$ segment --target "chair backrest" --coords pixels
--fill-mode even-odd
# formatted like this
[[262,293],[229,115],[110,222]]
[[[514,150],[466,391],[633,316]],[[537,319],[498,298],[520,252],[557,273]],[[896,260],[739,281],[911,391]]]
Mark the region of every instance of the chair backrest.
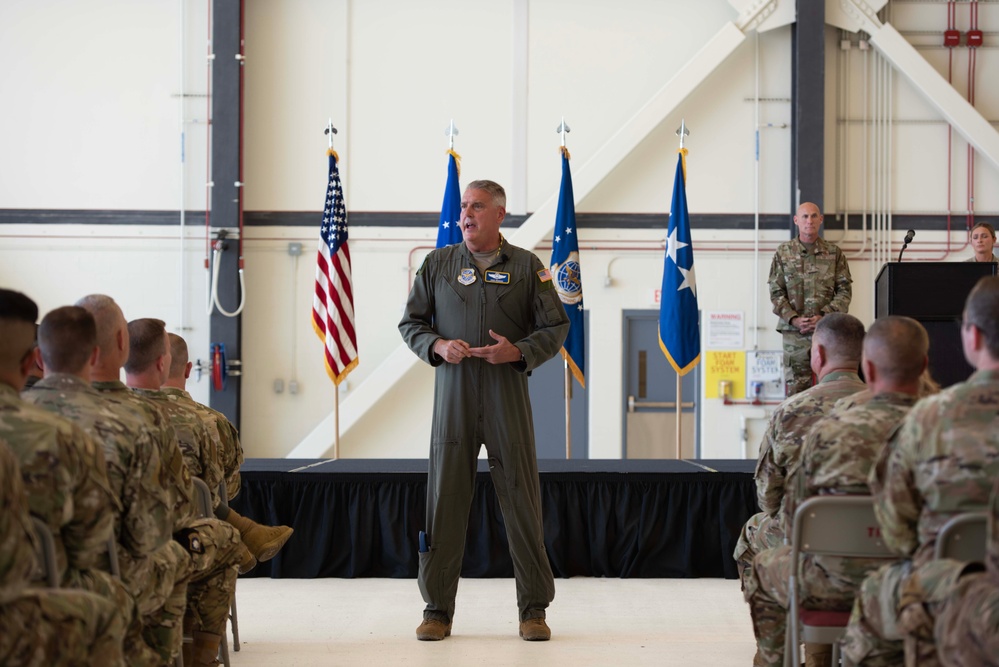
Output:
[[33,523],[34,531],[38,539],[39,546],[41,551],[39,555],[41,563],[48,587],[55,588],[59,587],[59,577],[56,562],[55,545],[54,538],[51,531],[45,523],[36,517],[31,517]]
[[117,549],[118,547],[117,541],[113,533],[109,538],[107,548],[108,548],[109,570],[113,576],[120,579],[120,569]]
[[210,491],[206,483],[199,478],[192,478],[196,493],[196,502],[198,511],[201,517],[210,517],[214,516],[212,500]]
[[792,550],[795,556],[801,553],[808,553],[846,557],[897,558],[884,542],[873,508],[873,499],[869,496],[815,496],[804,501],[795,512],[792,534]]
[[980,562],[984,561],[986,551],[987,531],[987,515],[984,511],[964,513],[953,517],[945,523],[938,533],[935,545],[935,558],[950,558],[956,560],[968,562]]

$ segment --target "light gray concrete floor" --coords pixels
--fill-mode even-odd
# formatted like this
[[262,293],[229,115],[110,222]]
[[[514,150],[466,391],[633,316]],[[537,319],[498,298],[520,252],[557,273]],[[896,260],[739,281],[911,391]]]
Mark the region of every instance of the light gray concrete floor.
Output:
[[755,648],[749,614],[736,581],[716,579],[607,579],[577,578],[556,580],[556,598],[547,614],[553,636],[550,642],[525,642],[519,638],[514,579],[464,579],[460,581],[452,636],[440,642],[417,642],[414,630],[421,620],[423,603],[414,579],[239,579],[237,591],[241,651],[230,652],[232,667],[358,665],[366,667],[401,665],[419,667],[535,665],[612,666],[741,667],[751,665]]

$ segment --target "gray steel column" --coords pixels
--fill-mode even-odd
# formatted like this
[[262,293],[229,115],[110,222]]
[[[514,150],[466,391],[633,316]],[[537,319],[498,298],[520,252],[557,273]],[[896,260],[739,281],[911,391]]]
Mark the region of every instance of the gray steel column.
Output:
[[[793,214],[800,202],[809,201],[816,203],[822,212],[824,199],[824,156],[825,28],[825,0],[797,0],[797,21],[791,26],[792,42],[792,69],[791,210]],[[790,227],[793,237],[798,233],[791,221]]]
[[[235,57],[241,53],[241,0],[213,0],[212,37],[214,60],[212,66],[211,178],[214,183],[211,193],[211,222],[213,241],[222,229],[231,237],[223,243],[223,251],[217,255],[219,263],[218,296],[221,306],[231,313],[237,308],[242,296],[238,277],[239,249],[238,237],[240,188],[235,185],[240,179],[240,154],[241,130],[240,77],[241,61]],[[214,308],[210,320],[210,342],[224,344],[227,361],[241,360],[241,316],[225,317]],[[240,376],[229,376],[224,391],[210,390],[210,406],[225,414],[233,424],[240,427]]]

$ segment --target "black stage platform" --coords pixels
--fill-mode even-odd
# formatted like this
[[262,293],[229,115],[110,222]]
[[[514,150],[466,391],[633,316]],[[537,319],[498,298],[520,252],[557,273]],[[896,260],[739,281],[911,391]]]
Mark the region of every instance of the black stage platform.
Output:
[[[546,546],[555,576],[658,577],[737,577],[732,554],[741,526],[757,509],[752,460],[539,460]],[[235,510],[263,523],[292,525],[296,532],[278,556],[243,576],[416,578],[418,533],[424,523],[427,459],[298,460],[294,459],[248,459],[242,467],[242,491],[231,503]],[[470,517],[462,577],[513,577],[501,515],[485,462],[480,460]]]

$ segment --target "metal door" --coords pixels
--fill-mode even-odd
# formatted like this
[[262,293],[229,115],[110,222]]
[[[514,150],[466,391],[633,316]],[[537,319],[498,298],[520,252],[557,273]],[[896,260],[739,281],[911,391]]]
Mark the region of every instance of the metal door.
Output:
[[[623,407],[625,414],[623,440],[624,458],[633,459],[653,458],[658,459],[676,458],[676,374],[662,352],[659,344],[658,325],[659,312],[655,310],[636,310],[623,312],[623,331],[624,350]],[[681,458],[696,458],[700,450],[696,425],[696,404],[699,393],[698,372],[696,368],[683,377],[681,385],[682,399],[681,437],[682,441]]]
[[[560,353],[550,360],[533,371],[529,381],[529,390],[534,422],[537,457],[541,459],[566,459],[566,439],[564,385],[564,362]],[[587,393],[573,377],[571,383],[570,422],[572,441],[572,459],[588,459],[588,408]],[[589,312],[584,310],[584,332],[588,344],[589,338]],[[588,358],[589,343],[585,351]]]

